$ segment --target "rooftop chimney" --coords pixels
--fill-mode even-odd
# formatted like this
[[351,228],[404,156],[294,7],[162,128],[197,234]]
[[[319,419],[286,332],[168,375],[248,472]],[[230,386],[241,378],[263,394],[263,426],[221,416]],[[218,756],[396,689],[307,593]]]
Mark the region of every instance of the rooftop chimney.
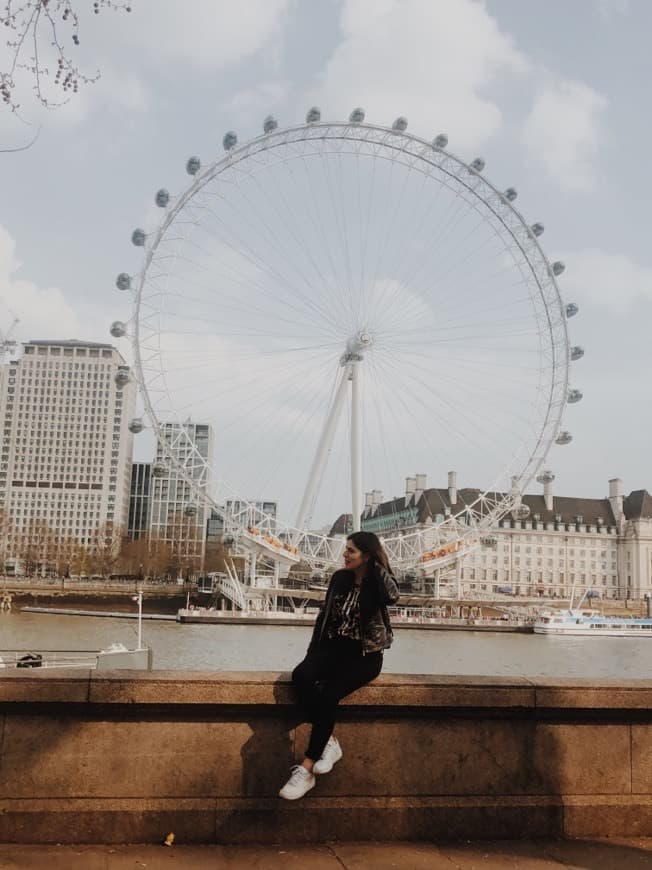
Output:
[[622,482],[621,478],[609,479],[609,499],[612,511],[614,515],[617,527],[620,527],[624,516],[623,505]]
[[456,472],[454,471],[448,471],[448,490],[449,502],[452,506],[457,503],[457,495]]
[[383,501],[383,494],[381,490],[375,489],[371,492],[372,498],[372,514],[377,513],[378,507]]
[[415,503],[419,500],[425,489],[427,484],[427,475],[422,473],[417,473],[415,477],[416,478],[415,499],[414,497]]
[[410,504],[414,499],[416,488],[416,477],[406,477],[405,497],[406,505]]

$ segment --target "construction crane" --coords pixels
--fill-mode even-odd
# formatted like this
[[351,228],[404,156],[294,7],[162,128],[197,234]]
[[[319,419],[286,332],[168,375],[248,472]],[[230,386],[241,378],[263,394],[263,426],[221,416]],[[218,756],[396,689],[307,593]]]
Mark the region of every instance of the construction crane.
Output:
[[0,330],[0,364],[4,363],[8,354],[16,349],[17,341],[11,338],[11,336],[20,320],[10,310],[10,313],[14,318],[10,326],[6,331]]

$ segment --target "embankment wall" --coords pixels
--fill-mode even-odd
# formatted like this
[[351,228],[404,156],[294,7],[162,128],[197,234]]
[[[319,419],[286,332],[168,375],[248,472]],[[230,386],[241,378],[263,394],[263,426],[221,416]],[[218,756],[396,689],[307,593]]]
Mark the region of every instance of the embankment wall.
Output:
[[288,675],[272,673],[122,672],[50,671],[11,671],[0,677],[0,841],[24,843],[98,843],[157,842],[173,831],[179,843],[305,842],[330,840],[453,839],[622,836],[652,836],[652,681],[622,682],[384,675],[343,702],[338,731],[345,757],[302,801],[282,802],[276,794],[307,742],[307,727],[297,722]]

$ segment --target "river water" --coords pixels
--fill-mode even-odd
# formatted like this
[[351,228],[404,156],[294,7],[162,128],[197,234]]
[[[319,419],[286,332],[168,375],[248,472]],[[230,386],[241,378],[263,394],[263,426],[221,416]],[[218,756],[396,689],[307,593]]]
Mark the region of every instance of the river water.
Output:
[[[394,673],[457,675],[550,676],[627,679],[651,677],[652,638],[613,638],[549,637],[530,634],[401,629],[396,630],[393,648],[386,653],[384,671]],[[172,621],[143,620],[143,640],[154,650],[154,669],[217,670],[255,670],[288,671],[303,658],[310,636],[310,628],[304,626],[212,625],[182,625]],[[14,612],[0,614],[0,649],[94,650],[119,642],[131,647],[136,645],[137,627],[136,619],[83,617]]]

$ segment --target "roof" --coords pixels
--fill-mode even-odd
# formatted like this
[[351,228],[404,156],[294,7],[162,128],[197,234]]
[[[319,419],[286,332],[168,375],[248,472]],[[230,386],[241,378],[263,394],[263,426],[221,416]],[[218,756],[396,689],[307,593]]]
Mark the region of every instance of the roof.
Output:
[[[543,494],[524,494],[521,501],[530,508],[531,516],[538,515],[542,522],[554,522],[559,514],[563,523],[575,523],[577,517],[582,516],[585,523],[594,523],[599,519],[607,525],[613,525],[616,521],[608,498],[599,499],[566,497],[553,495],[552,511],[547,510]],[[429,488],[422,493],[417,502],[417,523],[423,523],[449,511],[454,515],[460,513],[468,505],[473,504],[482,493],[480,489],[472,488],[457,489],[457,501],[451,504],[448,488]],[[406,497],[402,496],[380,504],[373,516],[388,516],[401,513],[406,507]],[[652,497],[643,489],[632,494],[629,499],[641,493],[641,498],[632,500],[632,511],[643,510],[648,512],[640,515],[652,517]],[[503,495],[497,492],[498,498]]]
[[352,514],[347,513],[340,515],[333,525],[329,533],[329,536],[338,535],[344,535],[349,533],[352,529]]
[[652,518],[652,497],[647,490],[637,490],[632,492],[624,500],[623,504],[624,512],[626,519]]
[[74,347],[100,348],[103,349],[114,349],[111,344],[83,341],[75,339],[61,340],[45,339],[47,340],[31,340],[22,344],[25,346],[51,346]]

